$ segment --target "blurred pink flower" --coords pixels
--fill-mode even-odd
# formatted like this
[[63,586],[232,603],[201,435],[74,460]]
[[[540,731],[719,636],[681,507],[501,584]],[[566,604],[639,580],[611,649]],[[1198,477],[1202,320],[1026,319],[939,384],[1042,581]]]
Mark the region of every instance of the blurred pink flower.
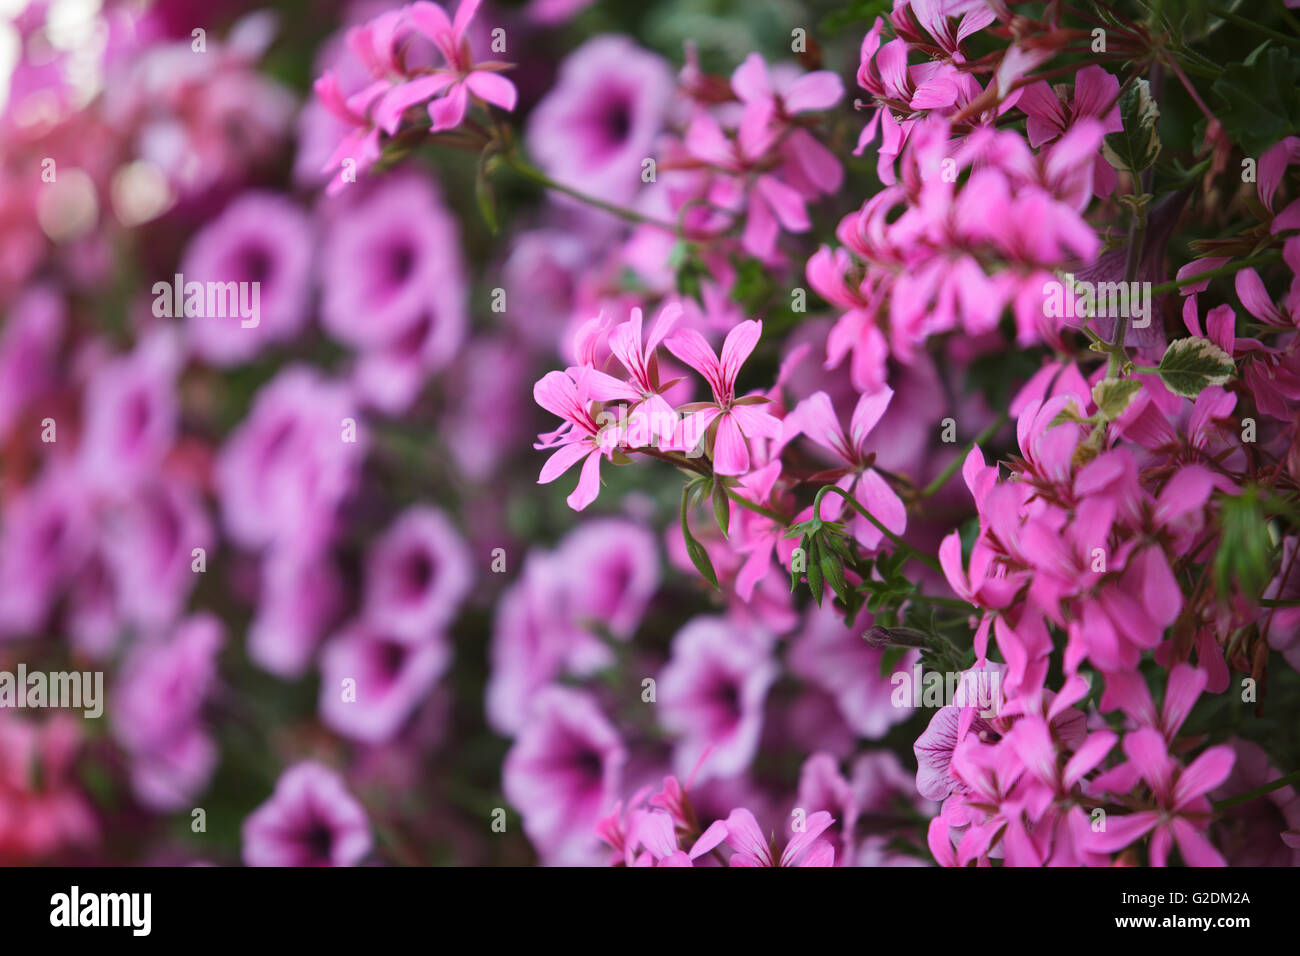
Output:
[[358,864],[370,852],[373,841],[364,809],[347,790],[343,781],[333,770],[313,761],[303,761],[289,768],[280,778],[271,797],[245,819],[242,830],[244,862],[250,866],[298,867],[307,866],[350,866]]
[[621,785],[622,770],[628,756],[619,735],[589,694],[555,685],[536,696],[528,720],[505,759],[501,782],[507,799],[522,814],[524,829],[545,863],[561,865],[591,864],[600,857],[595,829],[598,820],[612,808]]

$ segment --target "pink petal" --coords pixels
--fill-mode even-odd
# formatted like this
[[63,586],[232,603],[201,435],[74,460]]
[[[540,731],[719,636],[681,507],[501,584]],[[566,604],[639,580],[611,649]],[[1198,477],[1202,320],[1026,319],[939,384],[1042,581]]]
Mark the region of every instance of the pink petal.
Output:
[[739,476],[748,473],[750,460],[746,442],[734,417],[729,413],[721,415],[715,440],[713,461],[715,473],[722,475]]
[[471,92],[481,99],[508,111],[513,111],[517,101],[517,89],[511,81],[497,73],[487,70],[473,70],[465,80]]
[[1175,785],[1172,804],[1174,809],[1181,809],[1194,800],[1217,787],[1225,780],[1232,769],[1236,757],[1230,746],[1220,745],[1206,750],[1181,772]]
[[894,394],[891,388],[885,386],[873,392],[861,395],[855,407],[850,426],[850,435],[853,446],[859,452],[863,451],[865,439],[874,428],[889,406]]
[[563,445],[550,456],[543,467],[538,480],[538,484],[546,484],[553,481],[592,451],[592,447],[584,441],[575,441],[569,444]]
[[599,464],[602,456],[599,451],[593,450],[588,457],[583,467],[578,485],[566,500],[570,507],[575,511],[583,511],[598,495],[600,486],[599,471]]
[[786,113],[793,114],[802,112],[826,110],[835,105],[844,94],[842,79],[832,71],[822,70],[807,74],[799,78],[782,97]]
[[432,122],[431,131],[435,132],[452,129],[460,125],[464,118],[468,107],[468,92],[465,84],[457,81],[449,90],[446,96],[435,100],[430,103],[428,110]]
[[749,320],[740,323],[729,332],[722,347],[720,361],[720,377],[728,395],[734,394],[735,382],[741,367],[752,353],[761,335],[762,325],[761,321]]

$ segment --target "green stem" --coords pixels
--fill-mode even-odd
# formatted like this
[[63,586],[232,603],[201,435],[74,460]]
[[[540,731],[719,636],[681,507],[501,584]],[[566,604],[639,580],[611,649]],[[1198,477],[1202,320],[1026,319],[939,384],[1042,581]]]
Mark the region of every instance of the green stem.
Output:
[[1246,17],[1242,17],[1231,11],[1215,7],[1209,7],[1207,12],[1221,19],[1246,29],[1253,30],[1261,35],[1300,50],[1300,39],[1288,35],[1261,25]]
[[751,511],[764,516],[782,525],[789,525],[789,520],[786,516],[782,515],[771,509],[756,503],[738,494],[731,488],[724,485],[724,491],[733,502]]
[[510,167],[525,178],[549,190],[557,191],[588,205],[630,222],[655,226],[673,234],[678,234],[677,225],[594,197],[554,180],[519,156],[514,152],[508,152],[503,155]]
[[[1146,194],[1146,186],[1143,175],[1134,172],[1134,185],[1143,195],[1137,199],[1130,225],[1129,246],[1127,252],[1125,268],[1125,282],[1130,288],[1135,280],[1138,272],[1147,225]],[[1117,318],[1114,346],[1108,358],[1107,378],[1119,377],[1126,355],[1124,350],[1129,323],[1127,310]]]
[[1300,783],[1300,769],[1269,783],[1239,795],[1214,803],[1213,808],[1216,813],[1254,800],[1269,793],[1295,783]]
[[820,521],[820,508],[822,500],[827,492],[834,492],[840,495],[850,506],[874,525],[898,548],[935,571],[942,573],[942,567],[936,558],[919,552],[893,532],[884,526],[880,521],[844,490],[834,485],[826,485],[818,491],[813,507],[813,518]]

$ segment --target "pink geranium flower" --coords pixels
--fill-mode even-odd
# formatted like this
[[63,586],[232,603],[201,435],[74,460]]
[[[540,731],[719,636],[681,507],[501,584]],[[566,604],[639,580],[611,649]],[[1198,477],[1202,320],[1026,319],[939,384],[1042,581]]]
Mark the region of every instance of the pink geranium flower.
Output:
[[581,511],[597,497],[600,485],[599,462],[601,457],[610,458],[619,441],[619,429],[598,424],[590,403],[589,369],[576,369],[577,379],[564,372],[552,371],[534,385],[534,398],[539,405],[564,419],[564,423],[553,432],[540,435],[534,449],[556,449],[542,469],[537,483],[547,484],[559,477],[580,460],[584,462],[578,486],[566,499],[572,510]]
[[[791,438],[801,433],[836,455],[844,471],[835,484],[850,494],[887,528],[898,535],[906,529],[907,519],[904,503],[886,481],[871,465],[875,456],[866,450],[867,438],[886,411],[894,395],[893,390],[886,386],[877,391],[861,395],[855,407],[848,432],[840,424],[829,396],[823,391],[818,391],[799,404],[784,423],[783,438]],[[877,548],[884,537],[883,531],[859,515],[852,517],[853,533],[865,548]],[[836,496],[823,502],[821,514],[826,520],[835,521],[844,507],[843,501]]]
[[776,438],[780,433],[781,422],[768,412],[752,406],[769,400],[757,395],[737,398],[735,393],[736,380],[741,367],[753,351],[762,332],[762,321],[750,320],[738,325],[728,333],[719,358],[700,333],[692,329],[681,330],[665,343],[671,353],[704,376],[712,390],[714,401],[684,406],[682,410],[691,414],[682,422],[681,436],[684,442],[703,433],[717,420],[713,454],[714,471],[721,475],[739,476],[749,472],[750,458],[746,437]]
[[675,382],[660,384],[656,350],[681,316],[683,310],[679,304],[671,303],[662,308],[645,341],[642,335],[642,309],[633,307],[628,322],[621,324],[610,333],[608,341],[610,351],[628,373],[630,380],[624,381],[594,369],[589,376],[592,397],[600,401],[625,401],[630,403],[628,440],[630,447],[640,447],[653,442],[665,447],[671,447],[679,416],[661,393]]
[[835,821],[829,812],[819,810],[806,818],[804,831],[795,835],[778,857],[774,844],[765,838],[754,816],[748,809],[739,808],[733,810],[726,820],[726,843],[735,851],[728,862],[731,867],[828,867],[834,865],[835,852],[831,842],[819,838]]
[[1144,727],[1125,736],[1122,748],[1130,761],[1101,776],[1093,783],[1096,790],[1122,793],[1131,790],[1140,778],[1148,785],[1156,805],[1151,809],[1109,818],[1105,830],[1093,834],[1091,849],[1105,853],[1117,852],[1150,833],[1150,859],[1153,866],[1165,866],[1172,845],[1177,844],[1185,863],[1192,866],[1226,866],[1226,861],[1204,835],[1209,822],[1211,807],[1206,795],[1226,780],[1234,764],[1234,752],[1227,746],[1210,747],[1185,768],[1169,755],[1163,736],[1155,727]]
[[495,63],[474,63],[466,32],[482,0],[462,0],[452,21],[441,7],[433,2],[417,2],[411,5],[408,15],[414,28],[437,46],[446,59],[446,70],[424,79],[416,101],[438,93],[444,94],[430,103],[428,110],[435,132],[457,127],[467,112],[470,94],[508,111],[514,108],[518,96],[514,84],[497,72],[506,65]]

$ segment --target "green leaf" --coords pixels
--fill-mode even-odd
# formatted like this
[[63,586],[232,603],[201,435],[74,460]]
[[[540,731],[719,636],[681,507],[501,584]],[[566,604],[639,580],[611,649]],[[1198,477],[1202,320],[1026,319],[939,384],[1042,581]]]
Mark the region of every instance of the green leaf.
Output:
[[475,182],[475,196],[480,214],[492,235],[496,236],[499,231],[499,222],[495,197],[489,179],[485,162],[480,162]]
[[1092,399],[1104,417],[1109,421],[1114,421],[1125,411],[1141,387],[1141,382],[1135,379],[1106,378],[1096,384],[1092,390]]
[[1124,128],[1119,132],[1106,134],[1103,144],[1103,155],[1116,169],[1139,173],[1151,166],[1158,156],[1161,145],[1156,126],[1160,113],[1151,92],[1149,82],[1140,78],[1126,89],[1118,101]]
[[1252,54],[1249,63],[1236,63],[1228,66],[1211,87],[1222,104],[1214,111],[1232,141],[1243,149],[1246,155],[1258,157],[1269,147],[1286,136],[1300,131],[1300,98],[1296,91],[1300,81],[1300,62],[1286,51],[1275,46],[1260,55]]
[[1170,343],[1158,367],[1160,377],[1168,389],[1175,394],[1189,398],[1196,398],[1206,387],[1225,384],[1235,373],[1235,366],[1231,356],[1208,339],[1196,337],[1175,340]]
[[1213,567],[1216,590],[1220,595],[1227,596],[1235,584],[1245,596],[1258,597],[1267,585],[1272,574],[1271,563],[1269,559],[1270,539],[1266,521],[1256,489],[1248,486],[1240,496],[1223,498],[1219,521],[1221,538],[1219,546],[1215,554]]
[[850,604],[851,598],[842,562],[839,556],[824,548],[820,556],[820,564],[822,575],[829,584],[836,595],[846,607]]
[[824,589],[824,580],[821,567],[821,550],[818,536],[809,536],[808,544],[806,577],[816,603],[820,608]]
[[683,491],[680,513],[680,521],[683,538],[689,557],[699,573],[716,589],[720,589],[716,574],[706,549],[692,535],[689,526],[687,513],[689,485]]
[[711,498],[715,518],[725,538],[729,536],[729,526],[730,504],[722,478],[716,478],[713,483]]

